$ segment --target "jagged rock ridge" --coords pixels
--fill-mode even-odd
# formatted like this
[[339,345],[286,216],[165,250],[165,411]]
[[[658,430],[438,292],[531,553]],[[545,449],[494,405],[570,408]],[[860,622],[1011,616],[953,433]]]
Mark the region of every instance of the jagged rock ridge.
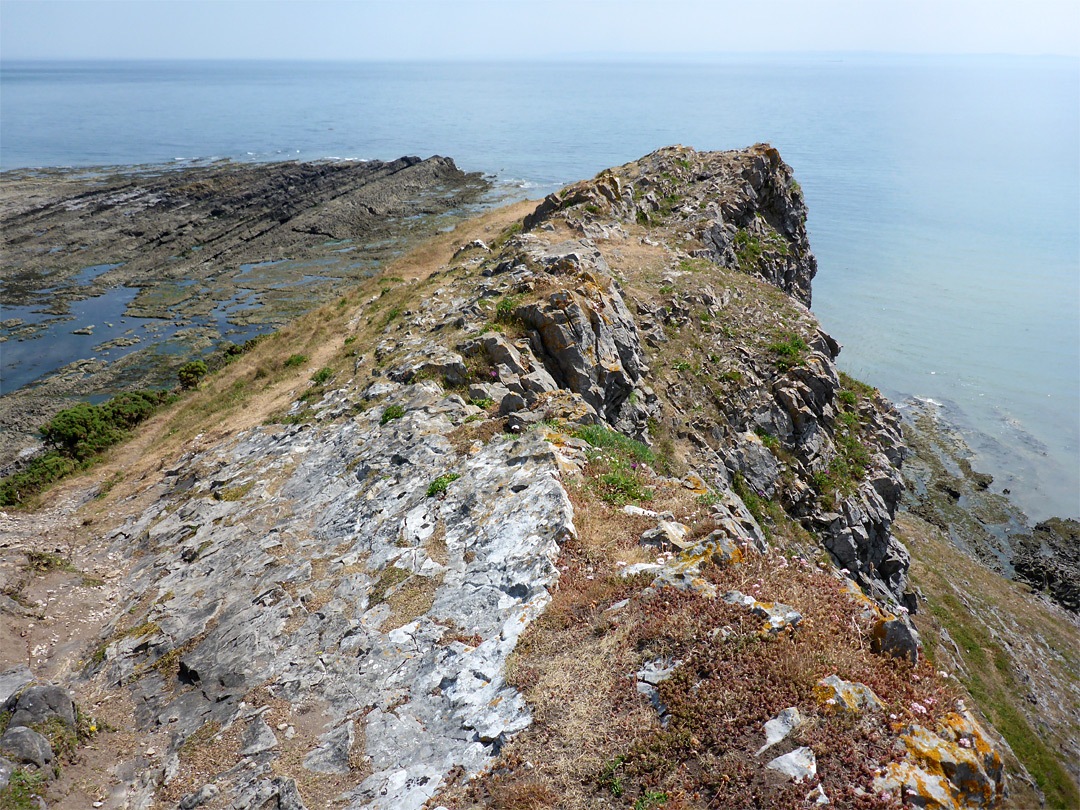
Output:
[[[583,437],[595,426],[652,444],[671,459],[640,464],[650,485],[706,505],[712,531],[694,539],[669,516],[638,510],[658,526],[642,540],[664,549],[659,559],[632,571],[652,579],[635,600],[672,588],[716,598],[763,618],[765,635],[798,633],[798,605],[770,604],[738,591],[717,592],[705,570],[768,551],[770,534],[792,525],[802,563],[827,552],[864,610],[875,648],[903,659],[918,657],[918,638],[907,619],[907,552],[889,531],[900,494],[898,418],[880,394],[842,379],[833,363],[839,348],[806,310],[816,264],[807,244],[801,195],[775,150],[762,145],[730,154],[667,148],[547,198],[516,235],[467,246],[444,268],[386,313],[377,294],[364,302],[348,325],[346,337],[371,339],[337,362],[336,375],[298,400],[276,425],[252,428],[178,460],[154,482],[150,507],[130,516],[105,539],[130,558],[129,597],[101,638],[85,674],[101,690],[130,689],[138,728],[167,741],[151,767],[124,789],[130,806],[147,807],[162,796],[190,807],[210,800],[238,807],[422,807],[454,770],[478,774],[530,720],[529,708],[505,676],[517,640],[559,587],[558,549],[577,535],[569,490],[603,460]],[[1000,799],[1000,776],[990,767],[969,799],[947,774],[933,774],[935,790],[963,805]],[[917,759],[889,775],[891,789],[917,793],[928,762]],[[633,467],[603,484],[616,489],[640,473]]]

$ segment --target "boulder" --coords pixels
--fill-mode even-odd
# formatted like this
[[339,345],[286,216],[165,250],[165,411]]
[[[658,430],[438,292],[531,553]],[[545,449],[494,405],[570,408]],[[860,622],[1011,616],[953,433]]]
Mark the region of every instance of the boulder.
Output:
[[0,750],[6,757],[19,764],[33,764],[41,769],[54,760],[54,753],[49,742],[44,736],[33,730],[21,725],[9,725],[0,740]]
[[899,618],[885,619],[877,619],[873,628],[871,641],[874,652],[907,659],[913,664],[917,663],[920,646],[917,636],[907,622]]
[[7,670],[0,674],[0,711],[6,705],[9,699],[35,680],[33,675],[27,666],[23,664]]
[[819,704],[825,709],[826,713],[841,712],[858,715],[866,711],[882,711],[885,707],[872,689],[864,684],[843,680],[834,674],[820,680],[813,690],[814,695]]
[[9,726],[27,726],[43,724],[54,718],[58,719],[68,726],[75,726],[75,709],[73,701],[65,690],[57,686],[41,684],[31,686],[16,694],[11,695],[3,706],[3,711],[12,713],[8,722]]
[[252,756],[272,749],[277,746],[278,741],[274,733],[260,715],[251,721],[240,740],[240,756]]
[[673,548],[683,549],[689,545],[685,540],[689,528],[683,524],[672,521],[661,520],[656,528],[645,531],[640,537],[640,544],[656,548],[663,551]]

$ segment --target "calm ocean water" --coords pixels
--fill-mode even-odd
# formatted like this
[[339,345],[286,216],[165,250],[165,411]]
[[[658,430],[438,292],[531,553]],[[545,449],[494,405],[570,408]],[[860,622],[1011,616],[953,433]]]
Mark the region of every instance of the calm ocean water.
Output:
[[692,63],[476,64],[184,63],[3,63],[0,67],[0,167],[107,165],[229,159],[393,158],[404,154],[453,156],[461,167],[495,174],[518,194],[533,197],[671,143],[721,150],[769,140],[793,167],[810,205],[811,242],[821,266],[814,287],[814,309],[826,329],[845,344],[840,366],[897,399],[918,395],[940,401],[977,450],[976,466],[992,473],[1035,516],[1080,514],[1080,71],[1076,60],[1034,58],[846,56],[742,57]]

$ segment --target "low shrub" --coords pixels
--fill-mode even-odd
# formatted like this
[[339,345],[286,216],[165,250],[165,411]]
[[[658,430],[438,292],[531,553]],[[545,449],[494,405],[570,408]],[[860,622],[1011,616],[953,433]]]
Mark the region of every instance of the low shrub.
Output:
[[44,442],[51,446],[49,450],[31,460],[24,469],[0,481],[0,505],[12,506],[22,503],[25,498],[43,490],[50,484],[87,465],[97,454],[127,437],[131,429],[150,416],[162,405],[174,401],[175,397],[166,390],[126,392],[101,405],[82,403],[59,412],[38,430]]
[[184,389],[196,389],[200,380],[205,377],[208,371],[207,364],[201,360],[194,360],[185,364],[178,370],[177,375],[180,386]]
[[768,345],[767,349],[777,355],[777,366],[783,371],[802,364],[805,358],[805,354],[809,347],[803,339],[797,335],[791,334],[781,340]]

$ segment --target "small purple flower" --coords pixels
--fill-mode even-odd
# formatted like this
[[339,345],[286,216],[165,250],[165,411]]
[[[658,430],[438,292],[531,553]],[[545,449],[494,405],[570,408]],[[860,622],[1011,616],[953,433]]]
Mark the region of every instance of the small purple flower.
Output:
[[498,374],[497,370],[493,369],[491,371],[491,375],[493,378],[497,378]]

